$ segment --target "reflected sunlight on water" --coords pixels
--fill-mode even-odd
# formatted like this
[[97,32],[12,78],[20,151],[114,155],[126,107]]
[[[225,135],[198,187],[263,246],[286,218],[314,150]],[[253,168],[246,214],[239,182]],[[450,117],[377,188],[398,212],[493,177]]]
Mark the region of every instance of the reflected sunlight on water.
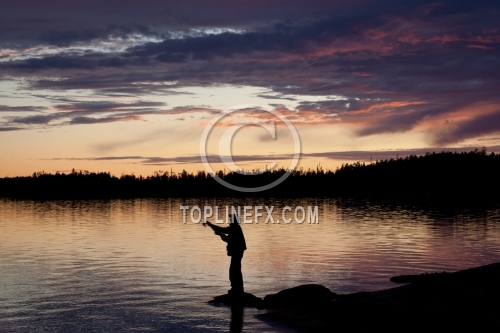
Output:
[[[228,273],[229,259],[225,252],[225,244],[208,229],[190,222],[183,224],[180,205],[259,205],[275,206],[275,215],[278,220],[283,206],[319,206],[319,224],[242,224],[248,247],[242,262],[245,290],[261,297],[282,289],[308,283],[320,283],[338,293],[394,287],[389,281],[390,276],[436,271],[452,271],[493,262],[500,261],[500,212],[498,208],[482,209],[474,212],[407,209],[395,206],[324,199],[264,200],[137,199],[102,201],[0,201],[0,332],[44,332],[48,331],[89,332],[116,331],[211,332],[228,331],[231,319],[230,308],[210,306],[205,302],[229,289]],[[243,332],[285,332],[284,327],[267,325],[253,317],[259,310],[245,309]]]

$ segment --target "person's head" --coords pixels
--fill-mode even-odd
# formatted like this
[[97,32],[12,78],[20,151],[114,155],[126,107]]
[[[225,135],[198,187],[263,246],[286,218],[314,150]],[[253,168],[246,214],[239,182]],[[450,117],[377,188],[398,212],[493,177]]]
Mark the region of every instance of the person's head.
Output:
[[238,215],[239,214],[229,214],[230,221],[230,225],[238,225],[240,223],[240,219]]

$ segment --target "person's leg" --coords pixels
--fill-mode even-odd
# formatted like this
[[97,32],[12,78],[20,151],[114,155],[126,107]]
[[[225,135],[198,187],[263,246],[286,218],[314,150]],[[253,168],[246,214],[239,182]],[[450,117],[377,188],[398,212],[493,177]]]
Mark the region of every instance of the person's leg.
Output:
[[229,275],[232,289],[231,290],[239,292],[243,292],[243,279],[241,269],[241,262],[243,254],[237,254],[232,256],[231,257],[231,262],[229,271]]

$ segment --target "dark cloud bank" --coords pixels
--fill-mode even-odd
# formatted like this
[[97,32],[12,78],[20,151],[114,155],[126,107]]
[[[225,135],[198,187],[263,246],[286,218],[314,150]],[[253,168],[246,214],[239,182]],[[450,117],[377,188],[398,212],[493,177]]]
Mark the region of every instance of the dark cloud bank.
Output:
[[[225,84],[259,86],[271,89],[282,99],[294,100],[296,95],[343,97],[315,103],[300,102],[296,113],[336,114],[340,121],[359,125],[358,136],[407,131],[427,122],[438,122],[430,132],[437,145],[458,143],[466,139],[499,134],[500,86],[500,4],[489,1],[442,1],[438,3],[423,1],[263,1],[244,2],[210,1],[108,1],[104,4],[93,1],[74,1],[71,6],[61,6],[60,0],[41,3],[34,1],[5,1],[0,18],[0,45],[3,49],[22,50],[40,46],[61,47],[60,53],[41,57],[0,62],[0,78],[31,78],[28,88],[56,90],[89,89],[105,94],[148,94],[181,87]],[[141,119],[142,115],[166,112],[167,107],[144,101],[137,105],[74,104],[55,105],[55,112],[36,115],[10,117],[4,128],[25,128],[18,125],[46,125],[58,120],[68,124],[86,124]],[[104,52],[97,48],[78,54],[66,52],[64,47],[131,38],[140,35],[143,41],[120,52]],[[157,84],[166,81],[173,83],[163,88]],[[456,113],[467,108],[456,121]]]
[[[464,147],[462,148],[425,148],[398,150],[355,151],[345,151],[312,153],[301,153],[301,159],[314,159],[323,158],[341,161],[352,162],[371,162],[401,158],[404,158],[411,155],[422,156],[428,153],[453,152],[468,152],[476,149],[480,150],[485,147]],[[55,158],[51,160],[90,161],[116,161],[120,160],[127,161],[135,161],[140,164],[147,165],[167,166],[173,164],[190,164],[203,163],[199,155],[194,155],[171,157],[139,156],[112,156],[90,157],[74,158],[76,157],[62,158]],[[280,154],[271,156],[267,155],[238,155],[232,156],[235,163],[261,162],[276,162],[289,160],[293,160],[293,154]],[[222,163],[221,156],[217,155],[207,155],[207,161],[210,163]],[[490,146],[487,151],[494,152],[500,152],[500,146]]]

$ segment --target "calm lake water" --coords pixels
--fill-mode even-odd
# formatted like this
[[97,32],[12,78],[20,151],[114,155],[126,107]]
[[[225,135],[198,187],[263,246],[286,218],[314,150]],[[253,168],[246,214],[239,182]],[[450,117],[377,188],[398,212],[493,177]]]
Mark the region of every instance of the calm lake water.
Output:
[[[431,208],[411,209],[394,205],[341,201],[333,199],[263,200],[136,199],[103,201],[52,201],[44,202],[0,200],[0,332],[228,332],[232,318],[230,308],[210,306],[206,303],[214,296],[226,293],[229,288],[228,274],[229,260],[225,252],[225,244],[207,228],[189,221],[183,225],[181,205],[219,205],[251,205],[274,206],[275,218],[279,220],[283,206],[319,206],[319,224],[264,224],[265,217],[257,224],[242,224],[248,247],[242,262],[245,290],[261,297],[286,288],[308,283],[320,283],[338,293],[345,293],[394,287],[389,278],[394,275],[441,271],[452,271],[500,261],[500,209],[495,207],[467,210],[444,211]],[[267,324],[255,318],[260,310],[244,309],[242,332],[288,332],[284,327]]]

